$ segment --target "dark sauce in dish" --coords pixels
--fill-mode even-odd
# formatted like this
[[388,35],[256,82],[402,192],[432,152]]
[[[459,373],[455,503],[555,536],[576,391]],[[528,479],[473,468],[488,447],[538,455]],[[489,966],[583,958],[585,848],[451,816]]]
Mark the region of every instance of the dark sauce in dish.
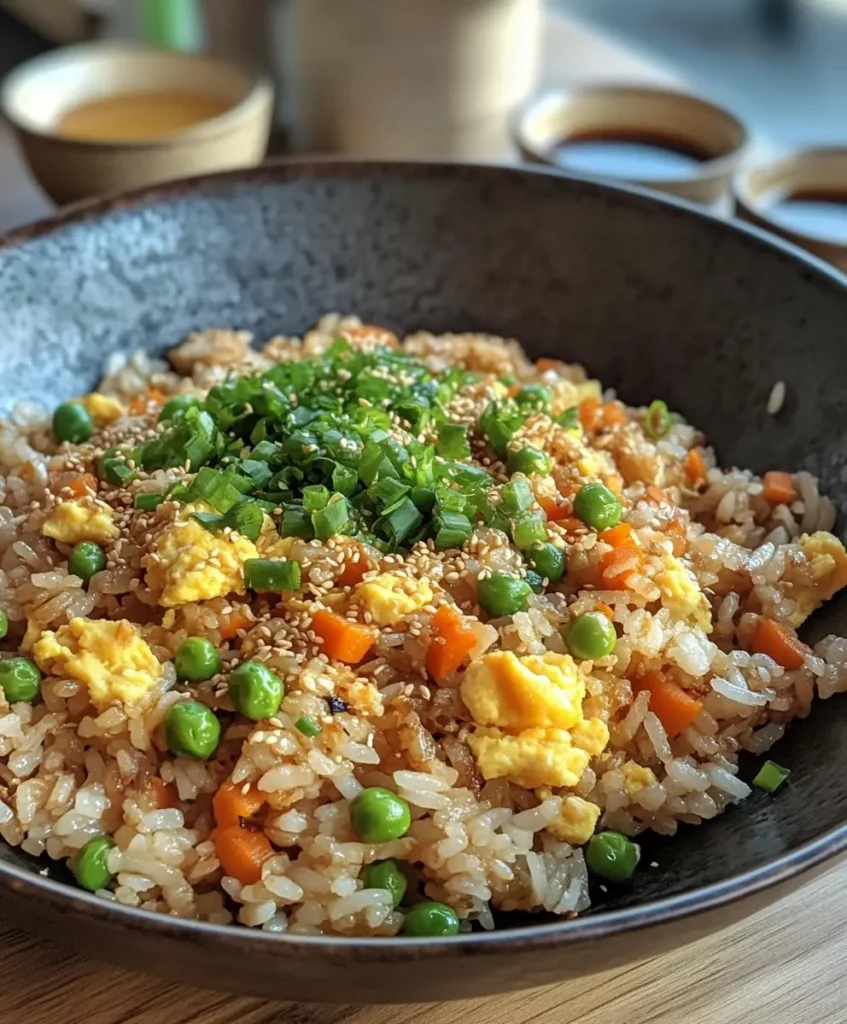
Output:
[[671,180],[696,176],[703,163],[716,158],[714,154],[691,140],[665,133],[636,130],[597,130],[568,136],[555,146],[553,153],[556,163],[564,169],[632,180]]
[[795,193],[774,195],[767,204],[766,211],[768,217],[786,229],[802,234],[839,243],[847,243],[847,191],[841,192],[821,190],[803,190]]

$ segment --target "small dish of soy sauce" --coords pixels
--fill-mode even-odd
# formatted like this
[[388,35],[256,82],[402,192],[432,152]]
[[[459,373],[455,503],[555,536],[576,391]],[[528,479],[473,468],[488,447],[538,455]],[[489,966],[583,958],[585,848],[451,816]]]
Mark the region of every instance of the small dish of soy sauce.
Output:
[[665,89],[613,85],[586,87],[566,92],[550,92],[537,97],[517,115],[513,125],[513,137],[525,160],[550,164],[568,172],[616,179],[669,193],[709,205],[719,206],[728,202],[732,181],[748,139],[746,128],[732,113],[702,98]]
[[795,151],[766,163],[753,166],[739,173],[735,185],[736,212],[742,218],[798,244],[847,271],[847,147],[828,147]]

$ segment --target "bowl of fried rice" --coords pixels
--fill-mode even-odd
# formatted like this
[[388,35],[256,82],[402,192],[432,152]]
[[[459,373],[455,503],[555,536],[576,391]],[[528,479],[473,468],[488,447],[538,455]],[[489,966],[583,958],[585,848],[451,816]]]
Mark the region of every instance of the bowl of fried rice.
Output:
[[0,408],[0,902],[10,918],[90,954],[199,985],[304,1000],[411,1001],[477,995],[564,979],[652,954],[733,922],[812,875],[847,846],[842,692],[847,689],[847,555],[841,538],[847,482],[838,416],[844,397],[844,281],[833,272],[760,234],[641,192],[541,172],[435,165],[295,163],[180,183],[63,212],[0,243],[3,374]]

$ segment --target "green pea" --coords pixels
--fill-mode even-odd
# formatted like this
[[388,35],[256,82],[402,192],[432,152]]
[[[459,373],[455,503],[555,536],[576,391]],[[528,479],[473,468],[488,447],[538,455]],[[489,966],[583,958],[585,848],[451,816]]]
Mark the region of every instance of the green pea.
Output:
[[478,600],[481,607],[492,617],[499,617],[525,610],[532,586],[524,579],[499,572],[495,572],[478,582]]
[[564,551],[551,543],[539,543],[528,549],[527,554],[530,564],[545,578],[551,583],[559,582],[566,571],[566,557]]
[[660,399],[656,399],[649,405],[645,421],[645,431],[652,439],[659,439],[668,433],[672,425],[672,418],[666,403]]
[[78,543],[73,547],[69,557],[68,566],[70,573],[80,578],[84,582],[88,582],[92,576],[104,569],[106,565],[106,559],[104,551],[97,543],[90,541],[83,541]]
[[374,888],[385,889],[391,894],[395,907],[401,903],[406,891],[408,883],[405,875],[394,859],[374,862],[365,868],[362,877],[365,888]]
[[259,661],[248,661],[239,666],[230,676],[228,687],[229,695],[237,711],[254,722],[273,716],[278,711],[284,695],[284,685],[280,677]]
[[544,384],[525,384],[516,395],[514,401],[519,407],[548,414],[552,411],[552,396],[550,390]]
[[577,494],[574,500],[574,514],[588,525],[599,531],[613,527],[620,521],[622,510],[621,503],[614,493],[601,483],[591,483],[583,487]]
[[534,593],[539,594],[543,592],[544,586],[544,579],[537,571],[530,569],[526,571],[524,578]]
[[0,639],[4,639],[8,632],[8,615],[4,610],[0,610]]
[[52,423],[54,435],[59,442],[67,442],[78,444],[89,440],[94,432],[94,426],[91,416],[81,403],[72,401],[63,403],[55,410]]
[[459,931],[459,920],[455,911],[445,903],[425,901],[414,905],[405,915],[401,930],[402,934],[414,937],[433,937],[456,936]]
[[210,679],[221,670],[221,658],[213,644],[207,639],[199,637],[189,637],[181,643],[175,654],[174,663],[178,680],[192,682],[201,682]]
[[350,804],[350,816],[353,829],[361,841],[369,843],[385,843],[403,837],[411,826],[411,815],[408,803],[395,793],[380,787],[371,787],[360,792]]
[[208,707],[194,700],[189,700],[174,705],[167,714],[165,725],[165,731],[168,747],[175,755],[202,760],[210,758],[216,750],[220,740],[221,726],[217,717]]
[[565,638],[571,654],[576,658],[584,660],[595,660],[611,654],[615,647],[617,636],[615,627],[603,613],[594,611],[585,613],[577,617],[568,629]]
[[163,422],[172,420],[182,415],[189,409],[201,405],[200,400],[195,396],[183,394],[173,396],[165,402],[160,411],[159,420]]
[[641,855],[639,846],[620,833],[612,831],[604,831],[593,836],[589,842],[586,851],[586,861],[589,871],[599,877],[612,882],[624,882],[632,878]]
[[80,887],[93,892],[107,887],[113,877],[107,866],[108,855],[115,846],[114,841],[108,836],[97,836],[89,841],[69,860],[69,867],[77,883]]
[[510,474],[521,473],[527,475],[538,474],[543,476],[549,474],[552,464],[548,455],[536,448],[528,446],[508,454],[507,469]]
[[33,703],[39,695],[42,675],[36,664],[28,658],[22,657],[14,657],[7,659],[0,660],[0,687],[3,691],[7,701],[11,704],[22,702]]

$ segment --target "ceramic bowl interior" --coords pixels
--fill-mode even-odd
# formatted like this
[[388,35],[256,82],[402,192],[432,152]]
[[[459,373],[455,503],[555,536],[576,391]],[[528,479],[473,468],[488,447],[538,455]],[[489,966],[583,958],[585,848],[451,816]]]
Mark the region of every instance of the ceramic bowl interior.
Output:
[[[579,361],[634,405],[660,397],[706,431],[724,465],[812,471],[843,512],[847,507],[847,451],[843,430],[847,369],[843,337],[847,295],[842,278],[758,233],[647,195],[549,173],[459,166],[326,163],[281,165],[174,185],[70,213],[18,233],[0,246],[1,408],[7,412],[20,400],[53,403],[93,387],[107,358],[141,349],[158,354],[193,330],[213,325],[248,328],[260,342],[279,332],[300,334],[326,310],[352,311],[395,330],[486,331],[523,340],[530,354]],[[498,932],[452,941],[303,941],[122,911],[50,880],[66,880],[65,872],[0,844],[0,897],[16,918],[56,935],[69,930],[79,948],[188,979],[259,994],[350,1000],[440,998],[538,984],[644,955],[717,926],[709,913],[735,906],[748,895],[768,900],[768,885],[792,883],[804,871],[847,847],[847,746],[844,742],[844,702],[837,698],[815,706],[809,720],[794,724],[773,755],[792,770],[791,784],[774,799],[761,792],[714,820],[645,844],[645,865],[629,887],[596,893],[593,912],[571,923],[504,915]],[[810,621],[805,635],[811,642],[828,632],[847,634],[847,603],[838,597]],[[775,418],[765,412],[770,390],[779,379],[788,384],[784,408]]]
[[[94,42],[57,49],[19,65],[4,81],[0,93],[0,108],[15,129],[30,168],[44,191],[59,204],[195,174],[255,165],[263,158],[267,146],[273,106],[273,87],[267,79],[210,57],[166,51],[122,43]],[[81,104],[120,93],[164,92],[204,93],[229,104],[224,112],[160,137],[137,140],[92,140],[65,137],[57,130],[65,114]]]
[[832,262],[842,270],[847,270],[847,239],[828,236],[825,232],[826,221],[821,219],[815,228],[804,228],[781,219],[773,206],[784,197],[804,197],[833,202],[843,206],[847,200],[847,147],[828,147],[801,150],[787,154],[779,158],[743,169],[736,177],[735,190],[736,210],[741,217],[797,244]]
[[633,183],[707,203],[715,202],[730,182],[728,175],[737,165],[747,141],[747,132],[743,124],[730,112],[702,98],[671,90],[622,85],[598,85],[545,92],[529,102],[516,116],[513,126],[514,140],[525,158],[531,161],[556,165],[556,147],[566,139],[579,136],[606,137],[622,133],[673,140],[709,156],[688,174],[678,177],[632,179]]

